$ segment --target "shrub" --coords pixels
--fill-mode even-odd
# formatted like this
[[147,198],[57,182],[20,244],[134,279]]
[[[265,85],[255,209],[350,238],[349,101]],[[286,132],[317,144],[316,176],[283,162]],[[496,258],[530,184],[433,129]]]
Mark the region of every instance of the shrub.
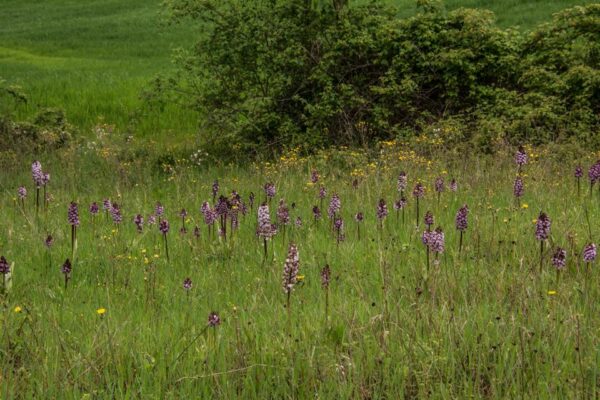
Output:
[[153,82],[164,94],[184,93],[180,98],[202,115],[202,131],[208,133],[213,147],[234,147],[260,153],[284,147],[298,146],[309,151],[331,145],[365,145],[381,139],[431,135],[432,126],[451,127],[452,134],[443,137],[448,146],[469,140],[490,152],[500,143],[530,142],[538,144],[575,138],[592,145],[600,145],[594,133],[598,131],[600,80],[598,69],[600,54],[600,5],[573,8],[557,15],[553,21],[526,35],[496,27],[492,12],[463,8],[448,13],[435,1],[419,0],[423,12],[406,19],[397,18],[396,10],[374,1],[364,5],[350,5],[345,1],[325,1],[283,0],[244,2],[233,0],[167,0],[172,19],[193,18],[203,29],[194,48],[178,57],[180,68],[177,78]]
[[66,119],[64,111],[56,108],[43,108],[36,114],[31,122],[25,121],[16,121],[15,112],[18,107],[27,103],[27,97],[18,86],[7,85],[5,81],[0,78],[0,147],[5,151],[10,150],[20,152],[24,151],[33,152],[55,149],[67,146],[71,140],[75,129]]

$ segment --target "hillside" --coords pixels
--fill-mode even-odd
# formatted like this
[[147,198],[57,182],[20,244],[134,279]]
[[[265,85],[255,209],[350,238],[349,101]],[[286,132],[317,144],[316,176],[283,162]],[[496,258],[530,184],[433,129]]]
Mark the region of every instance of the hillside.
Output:
[[[143,85],[158,73],[169,69],[172,49],[192,44],[193,30],[188,26],[164,26],[159,1],[138,1],[108,0],[89,2],[62,0],[35,1],[31,0],[4,0],[0,17],[0,77],[22,86],[30,95],[29,107],[20,111],[28,115],[38,104],[64,108],[70,120],[87,131],[101,119],[125,128],[131,117],[131,113],[139,103],[138,96]],[[525,29],[550,18],[553,13],[564,8],[593,2],[577,0],[530,1],[512,0],[497,1],[489,0],[447,0],[448,9],[460,7],[476,7],[489,9],[495,12],[501,27],[514,26]],[[159,131],[190,132],[195,129],[195,123],[185,112],[173,107],[169,112],[162,113],[158,121]],[[394,0],[400,7],[401,14],[406,16],[415,12],[415,0]],[[147,126],[138,126],[142,132],[156,132],[156,118]]]

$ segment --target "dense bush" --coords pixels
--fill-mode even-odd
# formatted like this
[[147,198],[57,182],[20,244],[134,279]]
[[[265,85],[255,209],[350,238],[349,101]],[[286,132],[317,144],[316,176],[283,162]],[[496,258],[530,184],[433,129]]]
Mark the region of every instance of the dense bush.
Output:
[[214,147],[221,148],[236,144],[242,148],[260,151],[299,144],[308,149],[335,144],[364,144],[391,137],[411,138],[417,135],[433,135],[448,146],[469,140],[491,152],[498,143],[527,141],[535,143],[576,139],[598,147],[599,110],[600,5],[573,8],[556,15],[553,21],[527,34],[496,27],[492,12],[472,9],[461,9],[449,12],[427,0],[418,1],[422,12],[411,18],[399,19],[394,9],[374,1],[366,5],[348,5],[346,1],[270,0],[243,2],[232,0],[168,0],[167,5],[173,19],[193,18],[202,29],[194,49],[178,56],[179,76],[157,85],[163,94],[177,93],[188,105],[201,112],[203,133],[207,131]]
[[27,103],[28,97],[19,86],[10,85],[0,78],[0,151],[37,152],[64,147],[71,141],[74,127],[67,121],[63,110],[54,108],[43,108],[35,115],[31,121],[18,121],[15,117],[15,109]]

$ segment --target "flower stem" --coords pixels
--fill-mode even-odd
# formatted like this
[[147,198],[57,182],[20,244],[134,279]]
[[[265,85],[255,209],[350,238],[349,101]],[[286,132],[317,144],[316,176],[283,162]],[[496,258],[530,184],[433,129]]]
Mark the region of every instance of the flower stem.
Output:
[[419,226],[419,199],[420,198],[416,197],[416,225]]
[[166,234],[163,234],[164,239],[165,249],[167,259],[168,263],[170,260],[169,258],[168,243]]
[[72,254],[71,259],[74,263],[75,258],[76,240],[76,226],[74,225],[72,225],[71,233],[72,239]]
[[544,240],[540,241],[540,273],[542,273],[543,267],[543,258],[544,244]]

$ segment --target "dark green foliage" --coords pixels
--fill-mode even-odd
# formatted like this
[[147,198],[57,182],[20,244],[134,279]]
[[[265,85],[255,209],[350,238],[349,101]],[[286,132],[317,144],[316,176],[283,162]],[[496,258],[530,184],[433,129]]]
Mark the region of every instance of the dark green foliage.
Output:
[[1,151],[25,151],[36,152],[63,147],[70,142],[74,128],[68,123],[62,110],[53,108],[43,108],[35,115],[31,122],[25,121],[16,121],[14,115],[17,108],[26,105],[28,99],[25,93],[17,86],[7,84],[4,80],[0,79],[0,145]]
[[584,7],[576,7],[564,11],[556,15],[552,23],[545,24],[528,36],[524,46],[525,68],[521,76],[521,84],[541,109],[538,114],[542,123],[567,137],[578,137],[596,146],[600,145],[600,138],[596,137],[598,132],[600,111],[600,30],[600,4]]
[[[600,5],[573,8],[556,15],[553,21],[526,35],[497,27],[492,12],[462,8],[447,13],[438,2],[419,1],[421,13],[409,18],[398,18],[396,10],[376,2],[351,7],[345,2],[315,2],[300,0],[251,2],[199,0],[169,0],[167,4],[175,20],[190,17],[206,28],[192,50],[178,58],[181,75],[170,84],[194,110],[200,111],[203,131],[211,133],[209,142],[261,151],[299,145],[308,150],[333,144],[367,144],[380,139],[431,135],[449,146],[471,140],[484,150],[491,152],[498,143],[527,141],[537,143],[575,139],[597,146],[599,105]],[[431,129],[450,125],[452,129]]]

